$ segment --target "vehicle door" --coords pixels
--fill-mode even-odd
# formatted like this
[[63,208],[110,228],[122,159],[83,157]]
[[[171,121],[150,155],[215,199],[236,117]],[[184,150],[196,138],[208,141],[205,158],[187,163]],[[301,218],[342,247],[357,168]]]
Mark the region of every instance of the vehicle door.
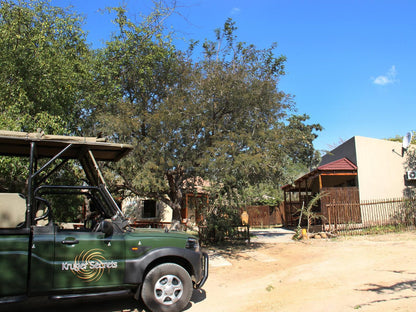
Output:
[[54,282],[53,289],[58,290],[84,288],[109,287],[108,288],[119,286],[123,283],[124,278],[125,260],[125,246],[123,234],[114,234],[108,237],[102,232],[90,232],[79,229],[73,229],[57,228],[54,245],[55,250],[54,261]]
[[[111,233],[103,228],[96,228],[91,224],[87,226],[86,216],[81,216],[86,204],[100,221],[99,224],[112,213],[101,192],[97,187],[92,189],[75,187],[61,187],[48,186],[37,188],[36,195],[37,204],[36,209],[38,213],[36,219],[40,221],[47,216],[48,225],[34,227],[32,250],[33,255],[32,260],[33,274],[41,285],[36,289],[59,291],[71,290],[71,291],[100,288],[111,288],[121,285],[124,279],[125,255],[123,234],[113,230],[112,223],[108,221],[103,222],[112,229]],[[46,207],[44,214],[40,213],[42,204]],[[35,287],[31,287],[35,293]]]
[[26,203],[25,199],[16,193],[0,193],[0,266],[1,270],[0,279],[0,297],[25,295],[27,290],[28,270],[29,244],[30,240],[30,229],[25,226],[25,222]]

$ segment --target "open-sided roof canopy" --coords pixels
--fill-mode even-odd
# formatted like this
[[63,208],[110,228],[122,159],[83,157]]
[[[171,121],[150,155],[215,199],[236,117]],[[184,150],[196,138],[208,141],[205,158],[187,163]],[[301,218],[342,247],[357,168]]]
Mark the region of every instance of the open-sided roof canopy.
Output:
[[103,139],[99,139],[92,137],[83,137],[52,135],[45,135],[41,133],[33,133],[9,131],[0,130],[0,155],[30,157],[30,150],[31,142],[36,142],[36,157],[40,158],[47,157],[53,157],[70,144],[73,146],[63,154],[60,158],[77,159],[84,151],[89,150],[93,153],[94,157],[97,161],[118,161],[132,150],[132,146],[128,144],[121,144],[105,142]]
[[320,176],[331,175],[343,175],[348,176],[352,175],[356,176],[358,169],[356,165],[346,158],[342,158],[334,161],[330,163],[320,166],[314,170],[297,179],[293,184],[289,184],[282,187],[284,191],[288,192],[293,191],[291,192],[305,191],[308,189],[301,185],[306,181]]

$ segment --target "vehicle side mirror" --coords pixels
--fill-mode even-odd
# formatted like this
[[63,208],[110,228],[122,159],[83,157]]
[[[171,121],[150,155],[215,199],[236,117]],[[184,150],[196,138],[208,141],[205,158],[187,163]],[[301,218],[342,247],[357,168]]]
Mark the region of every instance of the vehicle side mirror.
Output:
[[114,230],[112,223],[108,221],[104,220],[102,221],[101,222],[100,227],[101,231],[105,234],[105,237],[108,237],[112,235]]

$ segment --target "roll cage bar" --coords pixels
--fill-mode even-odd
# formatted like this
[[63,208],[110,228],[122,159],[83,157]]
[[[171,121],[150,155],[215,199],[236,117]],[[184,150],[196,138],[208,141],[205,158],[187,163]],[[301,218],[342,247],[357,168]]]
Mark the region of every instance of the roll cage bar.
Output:
[[[55,190],[59,192],[74,190],[98,190],[103,196],[107,208],[105,212],[107,217],[112,217],[123,223],[125,219],[120,209],[109,192],[102,174],[99,168],[97,161],[117,161],[132,150],[132,146],[127,144],[108,143],[101,139],[90,137],[74,137],[68,136],[46,135],[42,133],[32,133],[8,131],[0,131],[0,155],[10,156],[25,157],[29,157],[29,172],[27,180],[27,185],[26,204],[27,208],[26,217],[26,225],[30,226],[35,220],[33,208],[35,200],[39,194],[47,188],[49,192]],[[42,185],[47,179],[65,165],[71,159],[78,159],[87,177],[88,186],[62,186]],[[43,166],[38,169],[38,160],[42,158],[47,160]]]

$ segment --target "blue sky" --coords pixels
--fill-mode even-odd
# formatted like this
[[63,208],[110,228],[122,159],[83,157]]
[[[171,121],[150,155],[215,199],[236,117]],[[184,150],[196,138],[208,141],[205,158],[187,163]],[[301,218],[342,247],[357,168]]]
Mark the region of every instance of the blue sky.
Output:
[[[214,39],[214,29],[221,27],[227,18],[231,17],[236,22],[238,40],[253,44],[260,48],[268,48],[275,42],[279,45],[275,52],[287,56],[286,70],[288,74],[282,78],[278,88],[294,96],[298,114],[309,114],[311,123],[320,123],[324,128],[315,142],[315,149],[327,150],[356,135],[382,139],[402,135],[411,130],[416,130],[416,1],[408,0],[273,0],[177,0],[181,16],[175,16],[167,20],[181,37],[203,41],[207,38]],[[85,30],[89,32],[88,39],[94,48],[101,47],[112,31],[111,15],[99,13],[100,8],[119,5],[120,1],[102,0],[54,0],[51,4],[62,6],[73,5],[75,10],[86,17]],[[141,12],[148,13],[152,6],[151,0],[126,0],[126,4],[131,18],[138,17]],[[178,48],[186,45],[178,41]]]

